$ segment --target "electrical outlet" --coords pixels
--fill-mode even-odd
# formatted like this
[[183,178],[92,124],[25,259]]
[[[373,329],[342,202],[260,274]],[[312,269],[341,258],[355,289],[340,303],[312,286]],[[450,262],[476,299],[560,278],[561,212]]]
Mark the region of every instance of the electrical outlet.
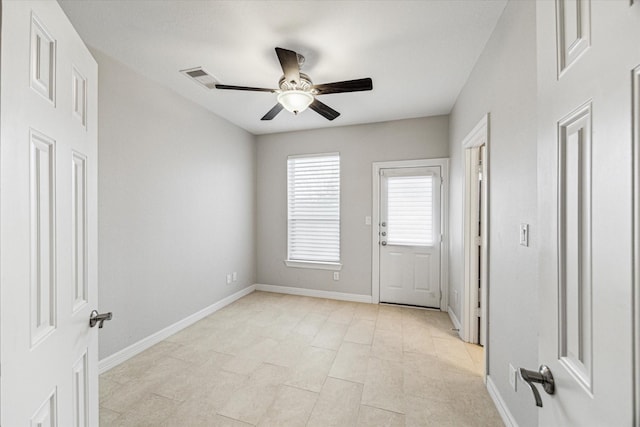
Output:
[[237,276],[238,276],[237,272],[233,272],[232,275],[232,281],[235,282],[237,281]]
[[517,391],[517,384],[518,372],[516,368],[510,363],[509,366],[509,383],[514,391]]
[[226,277],[226,282],[227,284],[231,284],[232,280],[232,274],[227,274]]
[[333,279],[334,281],[338,281],[340,278],[340,273],[338,272],[334,272],[333,275]]

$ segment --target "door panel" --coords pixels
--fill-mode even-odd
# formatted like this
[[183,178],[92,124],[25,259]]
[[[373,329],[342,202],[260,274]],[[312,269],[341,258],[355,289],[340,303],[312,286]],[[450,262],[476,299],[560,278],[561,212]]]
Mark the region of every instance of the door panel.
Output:
[[437,290],[431,287],[434,285],[432,275],[433,267],[431,254],[427,253],[415,253],[413,262],[414,268],[414,291],[420,291],[433,293]]
[[46,426],[85,426],[98,424],[97,347],[97,329],[89,329],[90,310],[97,307],[97,64],[55,1],[6,1],[2,3],[0,173],[1,187],[0,202],[1,339],[1,422],[3,426],[41,425]]
[[537,2],[538,67],[538,205],[540,230],[539,275],[540,283],[539,298],[541,309],[539,341],[539,362],[549,366],[555,379],[555,395],[543,393],[539,421],[540,426],[566,426],[633,425],[633,296],[632,207],[633,196],[631,82],[630,73],[640,62],[640,53],[637,42],[640,38],[640,9],[626,0],[597,1],[581,0],[575,1]]
[[380,209],[381,213],[380,242],[380,301],[384,302],[433,307],[437,309],[440,305],[440,224],[441,174],[440,167],[381,169],[381,184]]

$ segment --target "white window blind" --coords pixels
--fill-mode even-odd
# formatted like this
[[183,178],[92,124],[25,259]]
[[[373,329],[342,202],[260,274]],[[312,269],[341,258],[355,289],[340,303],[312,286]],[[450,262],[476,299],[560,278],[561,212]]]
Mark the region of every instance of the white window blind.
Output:
[[288,259],[294,261],[328,262],[335,263],[340,262],[340,158],[338,153],[310,156],[289,156],[288,161]]
[[433,176],[428,175],[424,176],[393,176],[387,177],[387,215],[388,224],[387,231],[388,235],[387,244],[419,246],[432,246],[434,241],[433,230]]

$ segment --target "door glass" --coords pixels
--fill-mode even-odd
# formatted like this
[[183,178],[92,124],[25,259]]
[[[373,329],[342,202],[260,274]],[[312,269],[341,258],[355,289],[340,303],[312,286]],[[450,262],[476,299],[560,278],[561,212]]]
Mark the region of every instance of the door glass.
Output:
[[388,234],[387,243],[393,245],[424,246],[432,246],[434,241],[433,230],[433,175],[425,175],[421,176],[388,176],[387,181],[387,206]]

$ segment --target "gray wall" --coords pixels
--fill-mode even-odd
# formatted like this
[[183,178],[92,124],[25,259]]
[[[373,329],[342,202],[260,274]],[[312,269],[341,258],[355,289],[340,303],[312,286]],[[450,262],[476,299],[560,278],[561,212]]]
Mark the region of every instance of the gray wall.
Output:
[[[190,315],[255,282],[255,141],[252,135],[221,119],[177,94],[145,78],[99,52],[93,51],[99,65],[99,301],[101,311],[114,311],[114,320],[100,332],[100,359],[110,355]],[[238,272],[238,282],[226,285],[226,273]]]
[[[371,295],[371,226],[365,224],[365,216],[372,216],[372,162],[381,161],[448,157],[448,116],[435,117],[308,131],[257,136],[257,277],[258,283],[364,295]],[[286,168],[288,155],[320,153],[341,152],[341,254],[343,266],[339,282],[333,281],[332,271],[292,268],[283,265],[287,255],[287,185]]]
[[[462,244],[464,159],[461,142],[486,112],[490,113],[489,173],[490,179],[490,213],[489,322],[490,360],[489,374],[520,426],[537,426],[537,411],[532,402],[531,392],[522,383],[518,393],[513,392],[508,383],[508,365],[510,361],[515,367],[537,367],[538,355],[537,245],[536,236],[537,205],[536,198],[536,41],[535,2],[511,1],[507,6],[491,38],[459,96],[450,116],[451,159],[450,226],[450,301],[454,288],[463,296],[463,248]],[[519,246],[519,223],[530,223],[530,247]],[[453,306],[456,315],[461,320],[460,301],[460,306]]]

